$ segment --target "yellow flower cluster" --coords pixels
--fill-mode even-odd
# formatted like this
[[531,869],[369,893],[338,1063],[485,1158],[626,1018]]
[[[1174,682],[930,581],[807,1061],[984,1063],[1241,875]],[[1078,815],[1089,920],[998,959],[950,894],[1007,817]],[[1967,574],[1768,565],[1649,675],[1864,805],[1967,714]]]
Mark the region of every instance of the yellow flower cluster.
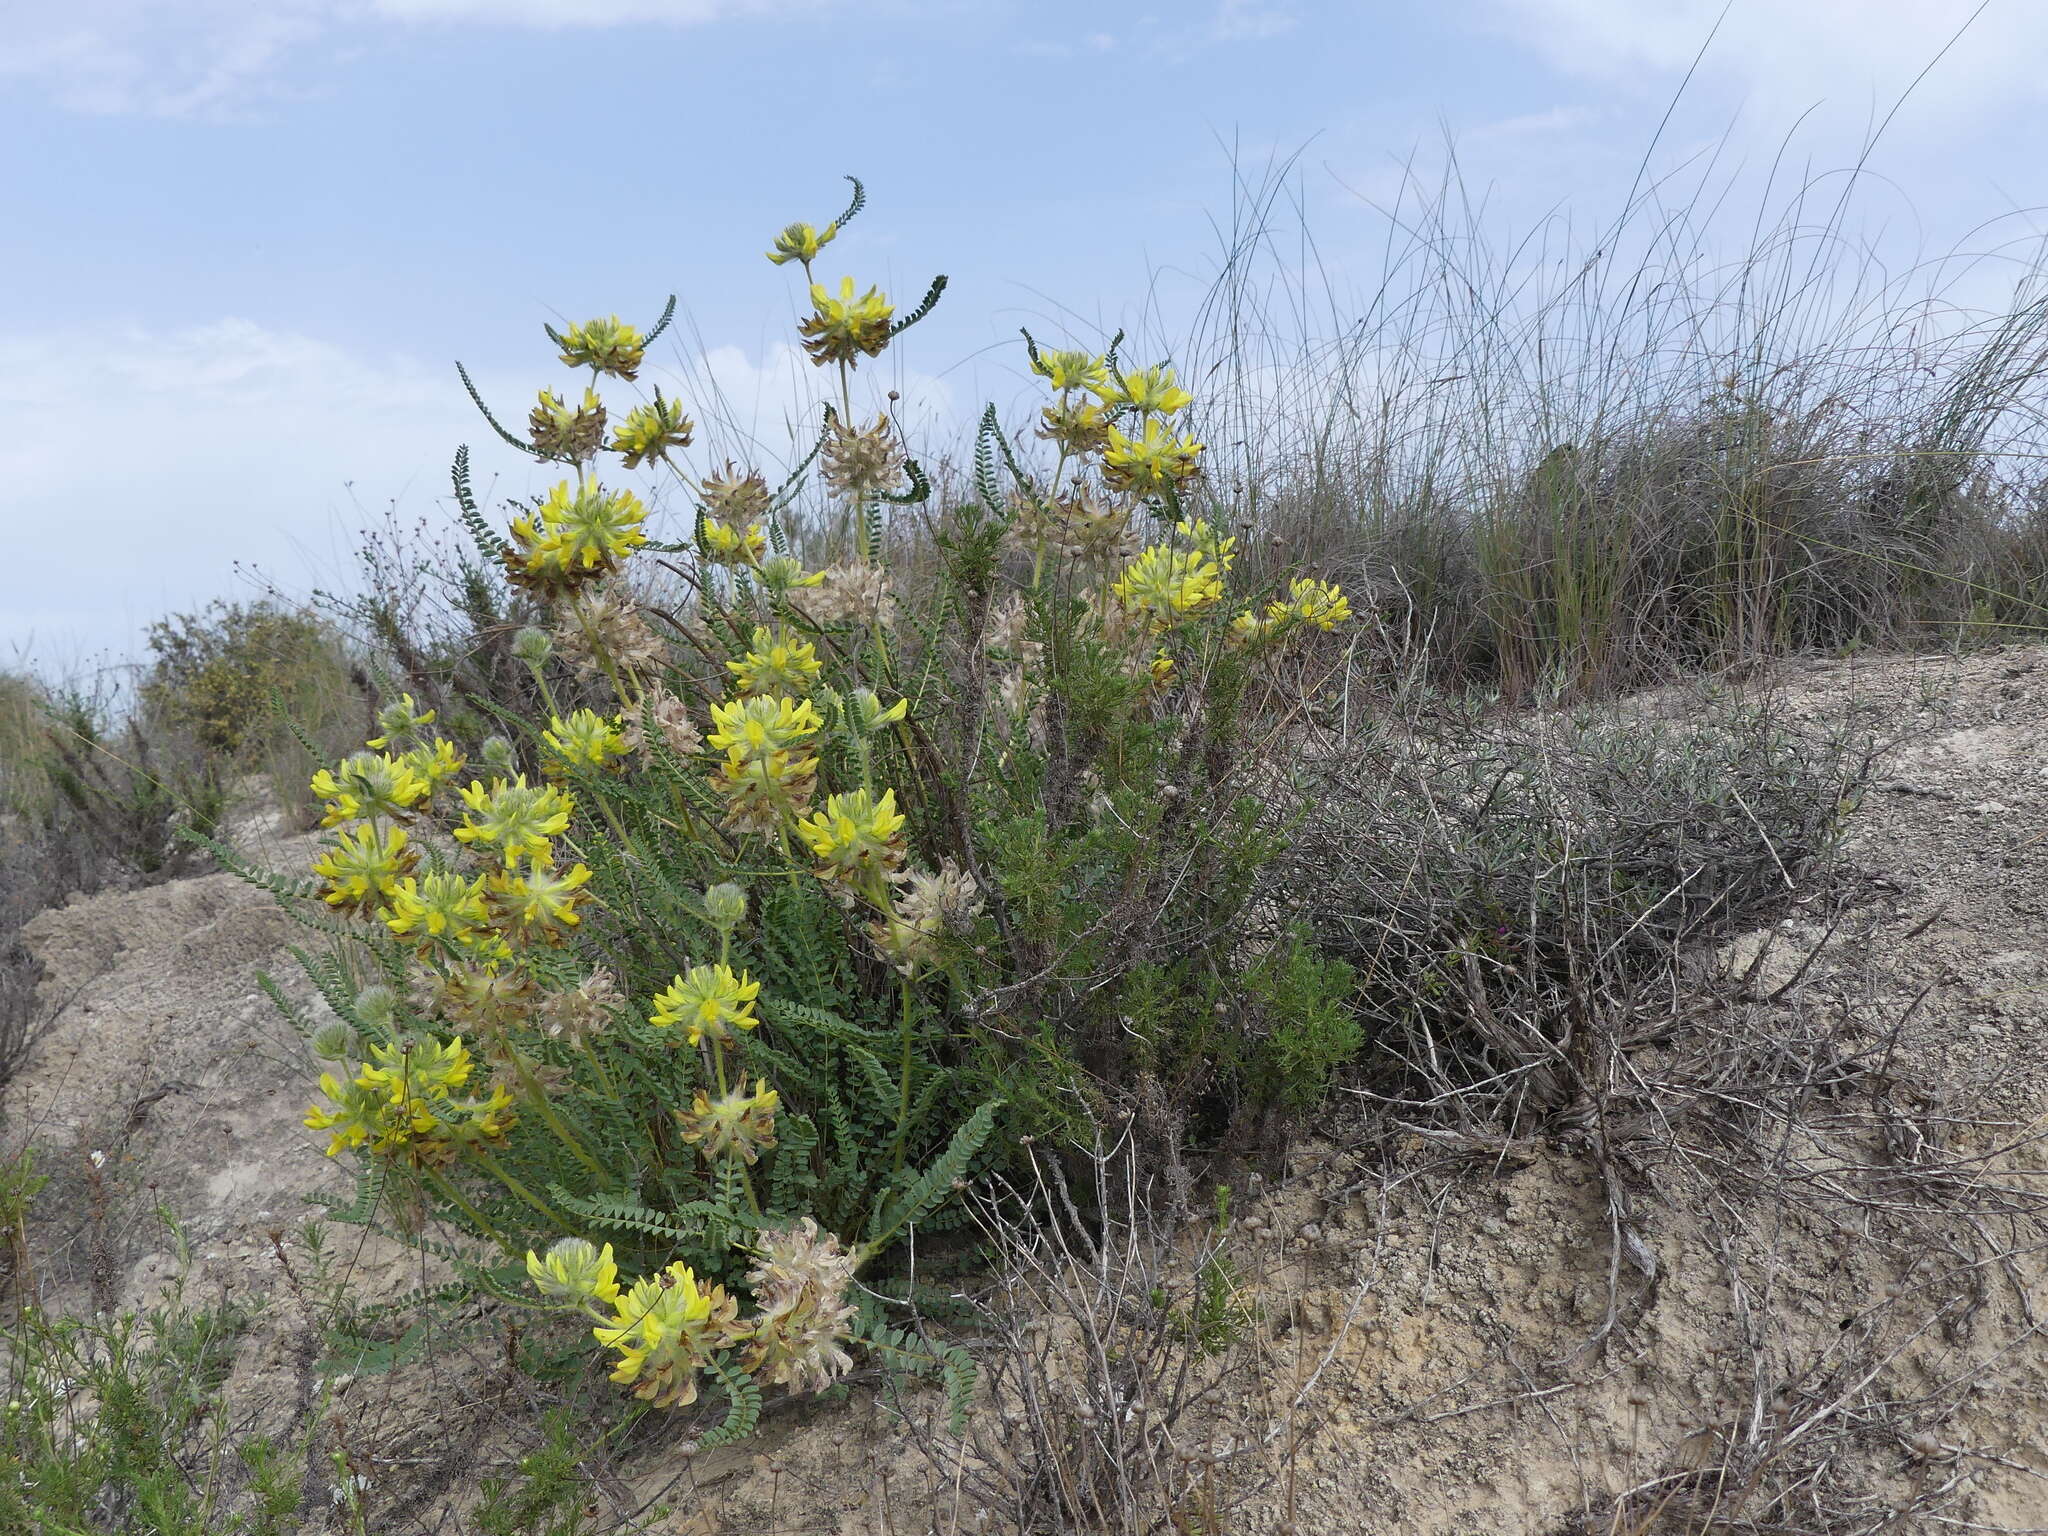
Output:
[[1268,603],[1262,615],[1247,609],[1234,617],[1228,634],[1233,643],[1242,645],[1273,638],[1298,629],[1314,629],[1326,632],[1353,618],[1349,602],[1339,585],[1312,578],[1297,578],[1291,582],[1287,598]]
[[874,286],[856,297],[854,278],[843,277],[837,296],[820,284],[813,283],[809,291],[814,313],[799,324],[804,346],[814,363],[821,366],[831,363],[854,365],[860,356],[875,357],[889,344],[894,308]]
[[614,315],[572,326],[562,334],[560,360],[569,367],[586,367],[630,381],[635,378],[644,358],[644,339],[636,328]]
[[689,1045],[695,1047],[707,1040],[721,1046],[733,1043],[736,1029],[752,1030],[759,1022],[753,1011],[761,986],[743,971],[735,972],[728,964],[700,964],[675,977],[672,983],[655,997],[648,1024],[661,1029],[681,1028]]
[[633,1388],[634,1395],[658,1407],[684,1407],[698,1398],[698,1371],[716,1354],[743,1341],[748,1331],[738,1322],[738,1303],[720,1285],[703,1286],[689,1265],[679,1261],[654,1274],[635,1281],[629,1290],[612,1298],[612,1317],[592,1329],[597,1342],[618,1353],[610,1381]]
[[740,658],[727,663],[743,699],[769,695],[803,696],[809,692],[822,667],[812,643],[783,631],[758,626],[753,629],[751,649]]
[[320,826],[330,828],[359,818],[385,816],[404,820],[431,793],[431,784],[419,773],[408,756],[365,751],[353,755],[334,769],[321,768],[311,779],[311,791],[324,803]]
[[513,521],[504,558],[509,576],[515,583],[544,595],[559,595],[582,582],[608,574],[648,539],[642,527],[647,514],[638,497],[628,490],[611,491],[593,481],[564,481],[553,488],[534,511]]
[[709,747],[724,756],[711,782],[727,805],[726,826],[770,835],[803,811],[814,789],[818,759],[809,751],[823,723],[811,702],[782,696],[759,696],[712,705]]
[[1179,550],[1163,543],[1147,547],[1111,586],[1111,592],[1127,612],[1143,617],[1151,628],[1159,632],[1204,613],[1219,603],[1224,595],[1222,566],[1201,550]]
[[366,823],[340,831],[332,845],[313,861],[312,872],[321,879],[323,900],[341,909],[367,915],[375,912],[395,895],[401,882],[417,868],[419,854],[409,846],[408,833],[394,824],[380,831],[375,825]]
[[714,1098],[701,1089],[694,1096],[691,1109],[678,1115],[683,1140],[698,1145],[707,1161],[736,1156],[750,1166],[756,1163],[761,1152],[776,1147],[775,1118],[780,1096],[760,1078],[750,1094],[743,1084]]
[[549,774],[557,778],[616,767],[629,750],[619,722],[584,708],[573,711],[566,720],[559,716],[551,716],[549,729],[542,733],[541,741],[549,753]]
[[[458,843],[495,859],[497,867],[472,877],[437,867],[421,873],[419,852],[398,819],[408,816],[463,765],[450,743],[440,740],[402,755],[359,753],[335,770],[322,769],[311,782],[326,801],[326,825],[342,827],[311,863],[324,901],[342,911],[380,920],[392,931],[434,951],[492,963],[504,959],[515,944],[557,943],[578,923],[591,871],[579,862],[563,872],[555,867],[552,839],[567,830],[575,802],[556,785],[529,786],[524,777],[473,782],[460,792],[463,820],[451,830]],[[583,710],[545,737],[561,761],[582,766],[608,763],[623,747],[616,726]]]
[[[1165,423],[1192,403],[1192,396],[1178,384],[1172,367],[1161,366],[1131,370],[1112,368],[1108,358],[1076,350],[1034,351],[1033,370],[1051,384],[1057,398],[1042,410],[1037,435],[1058,445],[1064,459],[1099,459],[1103,482],[1109,489],[1145,497],[1170,496],[1199,473],[1203,445],[1191,435],[1174,433]],[[1118,422],[1136,416],[1138,431],[1129,433]]]
[[793,260],[800,261],[807,269],[824,247],[832,241],[838,233],[838,226],[836,222],[827,225],[822,231],[807,223],[798,222],[788,225],[775,239],[773,249],[767,253],[767,259],[779,266]]
[[310,1108],[304,1122],[310,1129],[330,1131],[329,1156],[360,1147],[379,1155],[402,1157],[420,1167],[440,1167],[452,1161],[466,1148],[501,1144],[516,1122],[511,1097],[501,1086],[479,1097],[461,1093],[473,1074],[473,1062],[460,1036],[445,1042],[425,1037],[371,1046],[368,1061],[348,1080],[324,1073],[319,1085],[329,1104]]
[[607,411],[593,390],[586,388],[580,405],[568,406],[560,396],[546,390],[539,391],[538,402],[529,415],[528,431],[534,450],[547,457],[580,463],[593,458],[603,443]]
[[1155,418],[1146,418],[1140,435],[1133,439],[1113,424],[1107,430],[1107,442],[1101,457],[1104,482],[1113,489],[1150,496],[1167,493],[1193,478],[1199,471],[1203,445],[1187,434],[1176,437]]
[[742,1368],[794,1391],[822,1392],[852,1368],[846,1348],[857,1313],[847,1299],[858,1262],[837,1239],[809,1218],[760,1232],[747,1279],[759,1311],[741,1321],[737,1301],[720,1286],[705,1284],[685,1262],[676,1261],[622,1288],[613,1247],[570,1236],[525,1257],[528,1279],[541,1296],[592,1321],[595,1341],[616,1353],[611,1379],[655,1406],[686,1406],[697,1398],[699,1374],[717,1353],[743,1345]]
[[465,809],[463,822],[452,831],[456,840],[480,850],[489,848],[501,854],[506,869],[514,869],[523,861],[530,865],[544,862],[551,856],[551,839],[565,832],[575,807],[573,797],[554,785],[529,786],[523,774],[511,780],[494,779],[488,787],[476,780],[459,794]]
[[741,525],[731,524],[714,517],[707,518],[703,526],[702,544],[706,558],[711,564],[736,568],[759,564],[766,552],[767,542],[762,527],[757,522]]
[[864,789],[829,796],[823,809],[797,822],[795,830],[817,861],[818,878],[838,890],[849,902],[857,894],[873,894],[878,878],[886,880],[902,867],[907,851],[904,835],[905,818],[897,811],[893,789],[884,791],[878,800]]
[[670,453],[688,447],[694,439],[695,424],[684,414],[679,402],[664,400],[657,390],[653,403],[636,406],[614,430],[611,448],[622,456],[626,469],[636,469],[644,463],[667,460]]

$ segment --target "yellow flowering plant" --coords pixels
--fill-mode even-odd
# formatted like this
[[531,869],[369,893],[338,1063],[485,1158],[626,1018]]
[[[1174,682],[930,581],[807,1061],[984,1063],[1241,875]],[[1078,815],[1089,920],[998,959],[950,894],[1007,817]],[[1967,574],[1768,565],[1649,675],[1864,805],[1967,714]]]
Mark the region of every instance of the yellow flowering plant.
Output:
[[[764,1389],[822,1391],[865,1349],[890,1367],[938,1372],[963,1412],[972,1382],[966,1356],[904,1334],[874,1276],[961,1223],[958,1193],[1004,1156],[998,1132],[1057,1131],[1083,1102],[1101,1109],[1152,1080],[1221,1127],[1276,1101],[1261,1044],[1325,1065],[1340,1052],[1289,1037],[1344,985],[1339,969],[1248,967],[1244,913],[1277,834],[1234,770],[1254,720],[1284,719],[1349,603],[1334,582],[1257,563],[1206,481],[1197,403],[1167,363],[1134,368],[1108,348],[1030,349],[1043,461],[1024,463],[992,412],[982,420],[970,497],[939,515],[926,583],[905,583],[892,561],[930,515],[891,519],[933,493],[888,400],[855,402],[860,371],[939,301],[943,278],[907,313],[875,289],[813,274],[864,205],[823,224],[791,223],[767,255],[801,285],[798,338],[822,373],[815,448],[778,490],[753,466],[694,464],[687,403],[652,387],[674,303],[647,329],[610,316],[547,333],[577,389],[540,389],[523,437],[484,415],[552,484],[493,524],[457,456],[455,495],[481,561],[466,574],[498,672],[458,689],[396,657],[415,685],[383,708],[366,748],[314,776],[325,828],[306,883],[270,879],[334,940],[304,961],[338,1027],[300,1020],[328,1064],[306,1123],[359,1172],[345,1215],[456,1259],[475,1292],[546,1313],[592,1349],[620,1389],[658,1408],[722,1403],[721,1437],[751,1428]],[[645,597],[659,571],[680,577],[673,602]]]

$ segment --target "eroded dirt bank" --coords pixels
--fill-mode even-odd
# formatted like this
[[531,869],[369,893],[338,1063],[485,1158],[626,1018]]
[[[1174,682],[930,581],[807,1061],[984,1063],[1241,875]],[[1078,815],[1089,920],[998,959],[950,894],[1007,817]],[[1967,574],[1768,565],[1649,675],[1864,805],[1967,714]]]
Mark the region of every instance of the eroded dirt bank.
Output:
[[[1211,1362],[1229,1381],[1216,1412],[1186,1419],[1180,1529],[1512,1536],[1656,1530],[1859,1531],[2048,1528],[2048,1362],[2034,1313],[2044,1285],[2034,1139],[2048,1099],[2048,648],[1949,657],[1799,664],[1768,683],[1798,719],[1870,732],[1886,744],[1833,877],[1782,922],[1696,958],[1699,992],[1613,1063],[1612,1096],[1590,1117],[1508,1145],[1338,1110],[1285,1175],[1240,1204],[1231,1257],[1251,1324]],[[191,1294],[245,1296],[265,1309],[242,1343],[231,1396],[249,1423],[289,1421],[316,1390],[307,1303],[277,1262],[317,1191],[346,1195],[347,1182],[301,1125],[312,1066],[256,981],[265,970],[313,1009],[286,949],[297,931],[265,893],[214,875],[75,903],[31,925],[46,1001],[66,1004],[0,1105],[5,1144],[34,1140],[56,1178],[37,1214],[44,1283],[59,1306],[136,1306],[156,1294],[188,1248]],[[621,1467],[621,1497],[672,1505],[660,1529],[703,1532],[1009,1530],[990,1466],[1036,1454],[1013,1403],[991,1406],[967,1449],[928,1454],[885,1402],[865,1394],[780,1414],[746,1447],[690,1458],[658,1438]],[[507,1376],[489,1321],[432,1365],[340,1385],[352,1463],[369,1479],[380,1531],[456,1530],[478,1474],[518,1452],[525,1389]],[[336,1228],[330,1275],[379,1296],[421,1281],[418,1259]],[[252,852],[280,864],[302,857],[303,843],[268,831]],[[1079,1381],[1054,1380],[1076,1411],[1073,1433],[1092,1434]]]

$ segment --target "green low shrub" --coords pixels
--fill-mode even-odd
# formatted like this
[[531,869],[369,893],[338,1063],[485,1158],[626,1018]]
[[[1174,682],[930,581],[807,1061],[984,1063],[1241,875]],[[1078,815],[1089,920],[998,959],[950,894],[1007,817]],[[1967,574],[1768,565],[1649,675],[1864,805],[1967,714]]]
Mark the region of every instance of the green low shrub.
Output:
[[[694,423],[657,388],[620,411],[596,393],[632,386],[669,314],[645,332],[612,317],[548,333],[579,390],[541,393],[521,432],[492,427],[565,477],[498,532],[471,495],[466,452],[454,475],[465,527],[535,622],[502,642],[521,684],[390,700],[365,748],[313,778],[329,830],[309,881],[262,876],[327,942],[302,957],[334,1018],[295,1020],[330,1067],[308,1121],[357,1164],[359,1189],[338,1215],[377,1225],[457,1263],[457,1286],[542,1312],[563,1350],[594,1335],[620,1384],[655,1407],[723,1399],[718,1439],[747,1431],[767,1389],[824,1390],[865,1350],[882,1367],[938,1374],[962,1412],[972,1379],[968,1357],[902,1327],[913,1236],[930,1262],[961,1217],[957,1194],[1026,1136],[1154,1106],[1140,1129],[1160,1151],[1254,1127],[1311,1103],[1357,1038],[1341,1011],[1350,971],[1319,956],[1297,920],[1253,913],[1251,901],[1297,807],[1274,804],[1260,761],[1336,663],[1323,642],[1351,617],[1341,589],[1305,573],[1245,585],[1172,369],[1025,343],[1047,393],[1033,459],[983,419],[969,495],[923,524],[933,487],[888,416],[855,406],[858,372],[938,302],[943,279],[907,314],[849,280],[812,283],[800,338],[827,384],[809,515],[801,473],[776,490],[751,469],[687,470]],[[696,513],[664,543],[640,495],[597,477],[605,454],[681,487]],[[863,202],[827,227],[791,225],[770,258],[808,277]],[[643,603],[637,575],[654,554],[687,578],[686,604]],[[899,580],[906,546],[920,550],[919,581]]]

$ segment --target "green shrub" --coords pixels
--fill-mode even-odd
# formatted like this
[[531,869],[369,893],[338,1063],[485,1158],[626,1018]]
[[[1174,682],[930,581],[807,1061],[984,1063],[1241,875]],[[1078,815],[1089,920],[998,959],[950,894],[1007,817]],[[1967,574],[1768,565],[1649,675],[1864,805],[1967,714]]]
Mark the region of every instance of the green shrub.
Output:
[[216,600],[199,613],[179,613],[151,624],[147,643],[154,660],[139,690],[142,707],[159,727],[186,734],[202,752],[235,766],[254,767],[279,736],[279,703],[292,717],[326,716],[334,699],[355,700],[353,724],[363,718],[360,696],[349,685],[347,665],[330,630],[316,619],[264,600],[248,605]]
[[54,1318],[23,1302],[5,1332],[5,1402],[0,1408],[0,1530],[105,1536],[146,1530],[159,1536],[288,1536],[305,1528],[300,1512],[313,1425],[301,1425],[288,1439],[251,1433],[232,1424],[222,1390],[235,1347],[251,1319],[236,1307],[192,1308],[176,1292],[145,1313],[103,1318]]
[[[496,642],[519,682],[493,671],[468,692],[400,628],[383,638],[400,674],[436,687],[391,699],[364,749],[314,777],[330,836],[308,882],[261,876],[332,942],[303,961],[337,1019],[295,1021],[333,1068],[307,1121],[358,1162],[359,1192],[339,1216],[378,1225],[457,1261],[465,1287],[552,1314],[560,1348],[596,1333],[620,1383],[658,1407],[723,1398],[722,1438],[751,1428],[765,1388],[824,1389],[863,1345],[883,1367],[939,1373],[962,1412],[972,1367],[892,1321],[913,1233],[926,1249],[961,1220],[956,1194],[1026,1134],[1178,1101],[1142,1128],[1163,1151],[1310,1104],[1353,1043],[1339,1008],[1350,973],[1315,956],[1294,918],[1253,921],[1250,902],[1294,809],[1273,804],[1260,758],[1335,664],[1321,643],[1350,613],[1338,587],[1294,572],[1252,586],[1233,579],[1237,541],[1215,521],[1173,370],[1026,345],[1050,397],[1039,419],[1045,459],[1027,464],[987,415],[970,490],[925,539],[896,520],[932,492],[889,418],[855,407],[856,370],[931,309],[944,280],[901,317],[878,292],[814,285],[801,339],[830,386],[816,448],[822,503],[800,513],[801,476],[774,491],[753,471],[683,472],[694,426],[659,390],[616,414],[594,391],[632,383],[655,336],[611,318],[548,334],[592,388],[541,394],[522,435],[491,426],[566,477],[497,532],[471,496],[465,452],[454,477],[465,525],[500,579],[465,564],[457,581],[478,624],[517,610],[538,621]],[[697,506],[680,539],[653,541],[641,497],[596,478],[602,453],[673,475]],[[686,571],[692,596],[680,610],[638,600],[643,549]],[[792,225],[774,259],[810,265],[862,203],[824,231]],[[922,550],[919,580],[897,579],[906,548]]]

